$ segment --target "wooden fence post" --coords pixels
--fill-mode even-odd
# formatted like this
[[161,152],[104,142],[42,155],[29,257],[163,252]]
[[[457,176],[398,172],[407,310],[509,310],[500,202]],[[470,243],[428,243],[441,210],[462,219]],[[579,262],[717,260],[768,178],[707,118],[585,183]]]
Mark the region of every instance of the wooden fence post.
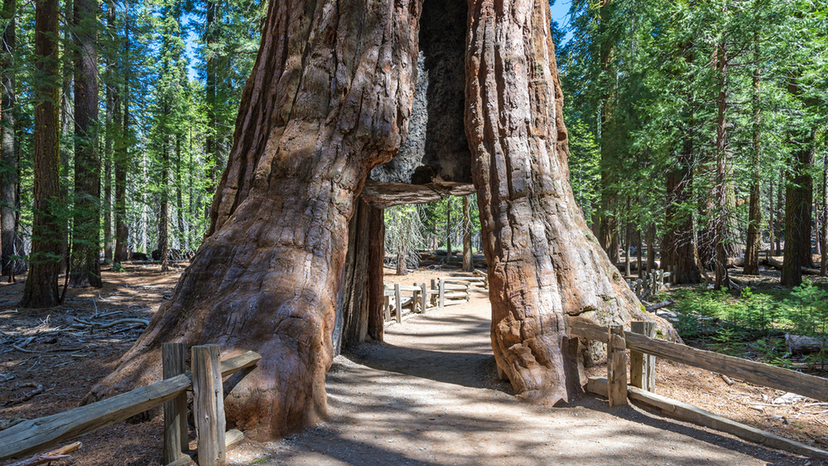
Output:
[[617,325],[609,326],[609,340],[607,346],[608,351],[607,360],[608,381],[609,385],[608,396],[610,407],[625,405],[627,404],[627,385],[626,362],[626,345],[624,335],[623,327]]
[[401,293],[400,284],[395,284],[394,287],[395,296],[396,304],[396,322],[401,324],[402,320],[402,300]]
[[423,314],[425,314],[427,309],[428,302],[427,285],[424,281],[421,285],[421,309]]
[[[437,293],[433,293],[431,296],[431,301],[430,301],[433,307],[437,307],[438,300]],[[431,290],[436,292],[438,289],[437,279],[431,279],[430,284]]]
[[[164,403],[163,407],[164,421],[164,439],[163,454],[164,464],[168,464],[185,455],[189,448],[187,425],[187,396],[185,392],[175,398]],[[186,373],[186,347],[184,343],[162,343],[162,371],[163,379],[168,379]]]
[[384,321],[387,322],[391,320],[390,313],[390,296],[384,296]]
[[445,303],[445,280],[441,277],[439,280],[439,291],[438,306],[439,308],[443,308]]
[[220,466],[226,464],[225,430],[226,426],[223,399],[223,389],[220,368],[220,354],[218,345],[192,346],[192,372],[194,401],[193,406],[198,438],[198,466]]
[[[655,387],[655,356],[647,354],[638,351],[630,350],[630,381],[632,385],[647,391],[653,392]],[[655,322],[635,321],[631,323],[631,332],[653,338],[655,335]]]

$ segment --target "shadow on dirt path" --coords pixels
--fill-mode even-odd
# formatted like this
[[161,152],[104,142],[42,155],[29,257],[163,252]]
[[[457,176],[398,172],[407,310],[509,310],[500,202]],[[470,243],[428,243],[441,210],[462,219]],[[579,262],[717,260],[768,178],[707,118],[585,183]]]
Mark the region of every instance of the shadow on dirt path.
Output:
[[697,427],[673,422],[628,406],[610,411],[605,401],[590,396],[564,407],[548,408],[522,404],[513,397],[511,387],[497,379],[489,337],[490,307],[486,294],[476,294],[469,303],[438,310],[386,327],[386,342],[365,343],[336,358],[326,382],[331,419],[311,429],[278,442],[247,444],[231,454],[232,464],[342,465],[509,465],[595,464],[712,465],[807,464],[805,459],[765,449]]

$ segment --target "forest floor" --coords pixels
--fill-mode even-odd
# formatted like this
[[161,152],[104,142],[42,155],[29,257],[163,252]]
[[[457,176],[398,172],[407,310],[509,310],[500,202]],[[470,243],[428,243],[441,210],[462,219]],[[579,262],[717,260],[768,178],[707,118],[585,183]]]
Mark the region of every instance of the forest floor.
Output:
[[[527,405],[514,399],[510,386],[497,378],[489,337],[490,307],[486,290],[476,289],[468,303],[427,312],[386,327],[386,342],[367,342],[336,358],[327,378],[329,418],[315,427],[276,442],[262,443],[247,442],[229,452],[230,465],[347,465],[402,464],[419,465],[527,465],[609,463],[614,464],[761,464],[802,465],[820,462],[761,447],[718,432],[665,418],[633,407],[609,409],[606,400],[588,395],[564,407],[550,408]],[[180,272],[161,273],[155,265],[129,266],[127,273],[105,273],[103,290],[70,290],[63,307],[33,312],[16,311],[23,284],[0,284],[0,429],[16,419],[31,419],[71,409],[94,383],[108,373],[141,332],[141,323],[128,322],[104,329],[69,328],[81,322],[110,322],[125,318],[148,319],[171,294]],[[774,433],[825,449],[828,445],[828,425],[825,407],[807,406],[807,400],[777,407],[771,402],[784,393],[743,383],[728,385],[715,373],[660,361],[657,368],[657,392]],[[74,455],[74,465],[160,465],[162,423],[159,417],[141,424],[119,423],[81,438],[85,446]],[[386,283],[426,282],[450,272],[420,269],[402,277],[386,274]],[[590,375],[605,375],[605,366],[590,368]]]

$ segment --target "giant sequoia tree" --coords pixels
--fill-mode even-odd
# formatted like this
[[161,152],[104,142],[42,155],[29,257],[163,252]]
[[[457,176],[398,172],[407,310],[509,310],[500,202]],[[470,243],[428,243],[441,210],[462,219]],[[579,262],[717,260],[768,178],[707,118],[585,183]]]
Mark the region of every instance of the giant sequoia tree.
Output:
[[[171,301],[158,312],[138,342],[120,361],[118,369],[94,388],[86,401],[113,394],[160,376],[160,343],[175,340],[189,344],[218,343],[227,355],[253,349],[264,356],[257,368],[227,395],[227,418],[256,439],[279,435],[316,419],[326,408],[324,376],[332,361],[335,303],[348,242],[348,225],[369,170],[395,156],[407,131],[416,77],[421,0],[391,2],[380,0],[284,0],[271,2],[257,61],[243,95],[232,152],[212,205],[209,235],[179,282]],[[567,316],[618,322],[642,315],[635,300],[585,224],[568,184],[567,134],[562,121],[562,99],[549,27],[549,8],[546,0],[499,2],[492,0],[471,0],[469,4],[466,61],[466,129],[471,150],[486,253],[490,268],[493,314],[492,337],[498,363],[524,398],[549,403],[568,398],[577,390],[576,342],[565,337]]]

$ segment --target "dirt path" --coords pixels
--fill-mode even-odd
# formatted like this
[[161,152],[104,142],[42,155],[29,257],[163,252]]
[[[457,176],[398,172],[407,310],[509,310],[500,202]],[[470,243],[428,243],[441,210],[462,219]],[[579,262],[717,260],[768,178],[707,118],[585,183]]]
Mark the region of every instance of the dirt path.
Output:
[[331,420],[282,441],[259,445],[248,444],[230,454],[231,464],[348,465],[496,465],[605,464],[720,464],[724,465],[785,464],[818,464],[804,459],[763,448],[701,428],[664,419],[633,408],[609,410],[605,401],[589,396],[566,408],[541,408],[519,403],[510,394],[510,386],[497,380],[489,339],[490,310],[486,294],[479,293],[468,304],[435,311],[387,328],[386,343],[367,343],[338,358],[327,379]]

